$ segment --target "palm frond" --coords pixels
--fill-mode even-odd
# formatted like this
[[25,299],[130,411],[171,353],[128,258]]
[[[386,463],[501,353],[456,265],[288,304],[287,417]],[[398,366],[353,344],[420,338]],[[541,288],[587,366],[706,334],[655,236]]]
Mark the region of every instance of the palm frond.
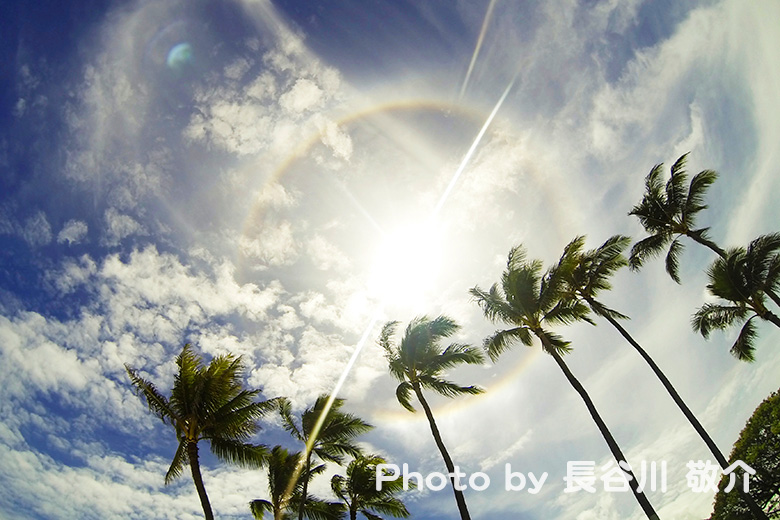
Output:
[[533,346],[533,338],[527,326],[521,326],[506,330],[497,331],[491,336],[485,339],[484,344],[484,348],[493,362],[517,340],[521,341],[525,346]]
[[426,373],[435,374],[462,364],[480,364],[484,363],[484,357],[482,350],[469,345],[457,344],[451,344],[439,355],[430,358],[421,367]]
[[571,350],[570,342],[566,341],[558,334],[545,330],[535,332],[542,342],[542,348],[547,352],[555,351],[560,355],[568,354]]
[[674,281],[679,284],[681,283],[679,275],[679,258],[684,247],[678,238],[671,242],[666,258],[665,266],[667,272]]
[[735,342],[729,352],[738,359],[742,361],[752,362],[755,361],[754,352],[755,349],[754,344],[758,334],[752,319],[757,316],[752,316],[744,324]]
[[682,209],[685,203],[686,187],[687,175],[685,171],[685,167],[687,160],[688,152],[677,159],[671,168],[671,175],[666,185],[666,199],[670,207],[676,210]]
[[303,513],[304,518],[311,520],[339,520],[343,518],[345,510],[343,504],[336,502],[332,502],[320,499],[312,495],[307,495]]
[[469,292],[472,297],[472,301],[476,302],[483,311],[484,315],[492,322],[502,321],[506,322],[515,323],[516,316],[516,312],[507,301],[496,284],[493,284],[487,293],[478,287],[471,288]]
[[412,386],[409,382],[405,381],[400,383],[396,389],[396,395],[397,399],[402,406],[409,411],[413,413],[417,412],[411,403]]
[[663,196],[663,183],[661,179],[663,172],[663,163],[659,163],[654,166],[645,178],[645,188],[647,193],[654,196]]
[[243,443],[232,439],[220,438],[212,438],[207,440],[209,441],[212,453],[221,460],[247,468],[259,468],[264,466],[268,462],[269,452],[267,446],[256,444]]
[[165,476],[164,481],[166,486],[181,475],[185,464],[189,462],[186,448],[187,442],[186,438],[181,438],[173,459]]
[[125,364],[126,371],[137,394],[145,400],[149,409],[159,418],[166,423],[172,423],[175,416],[175,412],[171,407],[168,399],[159,392],[153,383],[140,377],[136,370]]
[[551,324],[562,324],[567,325],[579,321],[584,321],[592,325],[596,325],[589,317],[590,307],[578,300],[570,299],[559,301],[557,305],[543,316],[544,321]]
[[393,351],[392,338],[394,336],[398,323],[397,321],[389,321],[383,326],[378,342],[381,347],[387,352],[385,353],[390,353]]
[[635,271],[641,268],[646,260],[656,257],[665,249],[667,245],[672,239],[671,233],[661,232],[649,236],[635,243],[631,249],[628,262],[630,269]]
[[468,386],[462,386],[450,381],[426,375],[421,375],[418,379],[422,387],[432,390],[446,397],[452,398],[463,394],[476,395],[484,392],[484,389],[474,385]]
[[694,176],[690,183],[686,200],[682,210],[682,223],[688,227],[692,228],[695,223],[695,215],[700,211],[708,207],[704,202],[705,195],[709,187],[717,180],[718,174],[712,170],[703,170]]
[[273,515],[273,505],[270,501],[257,499],[249,502],[250,511],[255,519],[259,520],[263,519],[266,512]]
[[724,330],[735,323],[739,323],[746,320],[750,311],[746,307],[738,305],[734,306],[728,306],[724,305],[707,303],[697,310],[693,316],[691,322],[694,331],[700,333],[706,340],[712,330]]

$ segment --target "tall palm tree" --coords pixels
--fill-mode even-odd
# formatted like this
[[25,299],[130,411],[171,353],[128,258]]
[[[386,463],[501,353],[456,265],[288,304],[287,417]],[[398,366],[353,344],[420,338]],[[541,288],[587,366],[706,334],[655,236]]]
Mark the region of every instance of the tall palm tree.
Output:
[[175,376],[170,398],[159,392],[153,383],[141,377],[135,369],[125,364],[126,370],[139,396],[145,400],[150,410],[165,423],[173,426],[179,444],[171,464],[165,476],[165,484],[169,483],[181,475],[184,465],[189,464],[206,520],[213,520],[213,514],[200,471],[198,443],[203,440],[208,442],[213,453],[220,459],[247,467],[260,467],[267,456],[266,446],[245,443],[259,428],[258,419],[276,406],[274,400],[264,401],[254,401],[260,390],[247,390],[243,388],[243,366],[241,358],[228,355],[215,356],[206,367],[202,358],[194,353],[188,343],[175,360],[179,370]]
[[[628,263],[622,252],[631,244],[631,238],[617,235],[610,238],[599,248],[583,252],[585,237],[577,237],[568,244],[559,263],[573,262],[575,267],[566,275],[566,298],[580,299],[586,303],[593,313],[607,320],[640,355],[646,362],[711,452],[724,470],[729,466],[727,459],[684,401],[664,373],[651,357],[617,320],[629,318],[625,315],[617,312],[596,299],[599,293],[611,289],[610,276]],[[757,519],[768,520],[761,509],[747,494],[745,499]]]
[[641,201],[628,213],[637,217],[649,236],[633,245],[628,262],[632,270],[640,269],[646,259],[657,256],[668,247],[666,259],[666,271],[679,284],[679,258],[684,246],[679,238],[686,236],[709,248],[721,257],[725,252],[707,236],[708,228],[695,228],[695,221],[698,213],[707,207],[703,200],[707,190],[717,180],[717,172],[710,170],[704,170],[695,175],[686,189],[687,175],[685,171],[687,153],[679,158],[671,168],[670,177],[665,186],[661,179],[663,164],[656,165],[647,176],[645,182],[645,192]]
[[764,296],[770,294],[766,287],[775,288],[780,282],[780,255],[777,251],[780,247],[780,234],[763,235],[751,242],[747,249],[740,247],[727,250],[724,258],[717,258],[708,269],[707,273],[710,283],[706,286],[712,295],[722,299],[726,303],[706,303],[694,315],[692,321],[693,328],[707,338],[712,329],[723,329],[742,323],[742,328],[730,352],[740,360],[754,361],[754,341],[758,335],[753,319],[757,317],[780,327],[780,318],[767,308]]
[[332,491],[345,503],[350,520],[356,520],[359,512],[369,520],[382,520],[379,514],[389,515],[394,517],[407,518],[410,514],[403,502],[395,496],[403,489],[403,480],[399,474],[394,480],[384,480],[378,490],[376,483],[377,466],[387,462],[382,457],[375,455],[361,455],[352,460],[346,470],[346,477],[339,475],[334,475],[331,480]]
[[[511,325],[510,329],[499,331],[485,340],[485,348],[494,362],[512,343],[518,340],[528,346],[533,346],[535,337],[540,341],[543,351],[551,356],[583,400],[590,414],[618,463],[626,461],[625,456],[598,412],[592,400],[583,386],[570,370],[562,357],[572,349],[570,343],[548,329],[549,325],[565,324],[581,320],[592,322],[588,316],[589,308],[577,299],[565,298],[566,280],[576,265],[575,258],[567,257],[542,273],[543,263],[538,260],[529,261],[523,248],[519,246],[512,249],[508,256],[507,267],[501,278],[501,284],[495,284],[486,292],[476,286],[470,290],[472,296],[482,309],[486,317],[493,322],[501,322]],[[642,491],[634,474],[629,470],[624,470],[628,475],[629,484],[636,499],[650,520],[657,520],[658,516]]]
[[[661,179],[663,164],[656,165],[647,176],[645,182],[645,192],[641,201],[628,214],[637,216],[649,236],[633,245],[629,258],[629,265],[632,270],[638,270],[647,258],[656,256],[668,247],[666,259],[666,271],[679,284],[679,257],[683,249],[681,237],[686,236],[716,253],[722,260],[727,260],[727,252],[708,237],[708,228],[695,228],[696,215],[708,206],[703,202],[707,189],[716,181],[718,173],[712,170],[704,170],[693,176],[686,191],[685,185],[688,177],[684,169],[688,154],[683,154],[672,167],[670,177],[664,186]],[[754,253],[765,260],[780,249],[780,234],[774,233],[760,237],[753,242],[762,247]],[[777,293],[780,288],[778,281],[780,269],[775,268],[774,277],[765,280],[760,289],[780,308],[780,297]]]
[[300,452],[290,452],[277,444],[271,451],[268,461],[268,487],[270,500],[258,499],[249,502],[250,510],[254,518],[262,519],[266,513],[270,513],[274,520],[291,520],[297,508],[296,504],[303,497],[305,505],[304,516],[314,520],[336,520],[343,517],[343,507],[337,502],[328,502],[303,494],[303,485],[314,476],[322,473],[325,469],[325,465],[319,464],[301,472],[300,467],[304,455]]
[[[344,455],[356,457],[360,454],[360,449],[353,440],[358,436],[371,430],[373,426],[352,414],[341,411],[345,399],[335,398],[328,407],[329,395],[323,395],[318,397],[314,404],[302,412],[299,423],[293,415],[289,400],[283,399],[278,402],[284,428],[297,440],[305,444],[305,451],[301,462],[303,471],[309,474],[312,462],[312,455],[316,455],[320,460],[342,464]],[[302,520],[304,511],[304,500],[308,493],[308,479],[303,479],[302,490],[298,518]]]
[[416,396],[426,415],[433,437],[448,470],[458,509],[462,520],[471,520],[463,492],[455,486],[455,466],[443,441],[430,407],[423,393],[423,389],[431,390],[447,397],[455,397],[462,394],[478,394],[484,392],[481,388],[474,386],[462,386],[441,377],[443,371],[461,364],[480,364],[485,362],[481,350],[468,345],[454,343],[442,349],[441,341],[453,334],[460,328],[450,317],[440,316],[432,320],[425,316],[414,318],[408,325],[399,345],[391,341],[398,323],[394,321],[385,324],[380,334],[379,345],[384,348],[391,375],[401,382],[396,389],[396,396],[400,404],[410,412],[416,412],[411,402],[412,393]]

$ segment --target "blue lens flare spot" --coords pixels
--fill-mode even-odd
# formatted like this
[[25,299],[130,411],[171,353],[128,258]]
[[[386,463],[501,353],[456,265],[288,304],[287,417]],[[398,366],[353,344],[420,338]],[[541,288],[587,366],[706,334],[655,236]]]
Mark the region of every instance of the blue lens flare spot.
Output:
[[167,54],[166,63],[168,67],[174,70],[179,71],[192,64],[194,59],[193,50],[190,44],[185,42],[174,45]]

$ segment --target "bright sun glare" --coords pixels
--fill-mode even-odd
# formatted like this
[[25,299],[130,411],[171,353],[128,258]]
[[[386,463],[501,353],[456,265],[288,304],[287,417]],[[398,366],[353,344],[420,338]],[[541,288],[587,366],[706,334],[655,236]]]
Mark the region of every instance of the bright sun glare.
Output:
[[441,232],[433,222],[400,226],[384,236],[374,256],[369,282],[369,292],[384,304],[390,306],[419,303],[432,288],[437,276],[441,261]]

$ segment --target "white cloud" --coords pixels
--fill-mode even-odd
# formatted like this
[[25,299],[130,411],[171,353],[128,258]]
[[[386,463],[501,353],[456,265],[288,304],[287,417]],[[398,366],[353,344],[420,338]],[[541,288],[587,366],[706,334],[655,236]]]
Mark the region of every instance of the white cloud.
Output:
[[324,95],[323,91],[311,80],[306,78],[302,78],[297,80],[293,86],[279,98],[279,102],[282,108],[288,111],[296,113],[312,110],[318,106],[322,100]]
[[20,234],[24,240],[32,246],[41,246],[50,243],[52,239],[52,232],[51,227],[45,214],[39,211],[34,215],[28,218],[20,229]]
[[82,242],[86,237],[89,228],[85,222],[76,220],[69,220],[63,227],[57,236],[57,243],[63,243],[67,242],[70,245]]
[[133,235],[144,235],[148,234],[144,227],[137,221],[128,215],[120,213],[115,208],[110,208],[104,213],[104,218],[106,226],[104,242],[110,246],[118,245],[123,239]]
[[243,256],[258,262],[265,266],[289,265],[296,261],[299,253],[297,241],[295,239],[293,226],[291,222],[284,220],[279,222],[267,221],[258,229],[248,230],[239,238],[239,247]]
[[316,235],[307,243],[307,253],[317,269],[324,271],[332,269],[341,270],[348,268],[350,264],[349,258],[333,244],[320,235]]

